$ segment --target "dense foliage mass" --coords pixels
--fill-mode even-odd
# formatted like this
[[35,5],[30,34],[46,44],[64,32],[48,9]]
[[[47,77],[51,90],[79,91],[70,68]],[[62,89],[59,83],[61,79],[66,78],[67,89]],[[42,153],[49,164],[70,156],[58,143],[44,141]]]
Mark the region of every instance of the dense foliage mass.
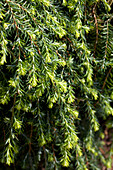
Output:
[[102,141],[104,137],[104,131],[105,125],[109,124],[109,128],[113,127],[113,68],[113,27],[112,2],[104,0],[14,0],[1,0],[0,3],[0,130],[0,151],[1,167],[6,168],[11,165],[11,169],[20,167],[20,169],[40,169],[44,168],[50,170],[70,169],[86,170],[91,169],[96,170],[101,169],[102,163],[106,168],[111,168],[111,156],[113,152],[112,145],[109,151],[107,160],[101,152],[104,145]]

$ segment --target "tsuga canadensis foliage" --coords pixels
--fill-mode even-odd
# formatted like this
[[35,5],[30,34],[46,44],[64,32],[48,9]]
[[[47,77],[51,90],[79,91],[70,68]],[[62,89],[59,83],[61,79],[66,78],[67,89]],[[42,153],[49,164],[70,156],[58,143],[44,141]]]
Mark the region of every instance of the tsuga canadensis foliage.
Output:
[[112,1],[108,0],[1,0],[0,3],[0,163],[0,169],[8,169],[10,165],[12,169],[19,169],[40,170],[44,168],[46,170],[61,170],[65,169],[74,170],[100,170],[102,165],[107,168],[111,168],[113,151],[112,144],[107,155],[103,154],[104,146],[104,128],[113,128],[113,50],[113,20]]

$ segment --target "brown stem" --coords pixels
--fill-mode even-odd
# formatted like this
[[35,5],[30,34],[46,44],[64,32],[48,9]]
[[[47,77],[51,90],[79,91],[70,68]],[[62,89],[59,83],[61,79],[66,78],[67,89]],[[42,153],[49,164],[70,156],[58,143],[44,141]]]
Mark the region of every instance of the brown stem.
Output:
[[[10,0],[9,1],[16,5],[24,11],[28,13],[36,24],[37,24],[37,21],[36,23],[35,18],[32,17],[27,10],[20,5]],[[6,0],[6,2],[7,2],[7,1]]]
[[[55,155],[54,146],[52,143],[53,156],[55,164],[56,162]],[[55,170],[56,170],[56,163],[55,165]]]
[[58,52],[58,50],[56,50],[56,54],[63,60],[64,60]]
[[[18,26],[15,19],[15,16],[14,16],[12,8],[10,6],[7,1],[6,2],[8,5],[12,14],[13,20],[14,20],[14,24],[16,28],[17,36],[19,38]],[[20,59],[20,44],[19,47],[19,58],[17,59]],[[13,46],[13,48],[12,51],[14,48]],[[10,2],[11,2],[11,1],[10,0]]]
[[112,69],[112,66],[109,70],[109,72],[108,72],[104,82],[102,87],[102,91],[104,89],[106,82]]
[[5,132],[4,127],[3,129],[4,139],[4,144],[6,140]]
[[108,44],[108,21],[107,24],[107,37],[106,42],[105,51],[104,60],[106,57]]
[[31,155],[31,148],[32,150],[31,146],[31,142],[33,130],[33,125],[31,125],[31,128],[30,137],[29,150],[29,155]]
[[11,123],[11,128],[13,124],[14,113],[14,109],[16,100],[16,93],[14,96],[14,100],[12,110]]
[[95,10],[96,9],[96,5],[95,3],[92,13],[93,11],[94,21],[95,19],[96,31],[96,38],[94,48],[94,53],[93,57],[95,58],[96,49],[98,40],[98,24]]
[[44,153],[45,165],[45,170],[46,168],[46,155],[45,146],[43,146]]
[[89,164],[87,156],[85,149],[84,147],[83,150],[83,151],[85,155],[86,164],[88,169],[89,169]]
[[[108,72],[103,84],[102,88],[100,89],[102,89],[101,93],[102,93],[105,86],[110,73],[112,69],[112,65]],[[95,106],[99,103],[99,99],[94,105]]]
[[34,45],[37,47],[39,55],[40,53],[41,55],[41,53],[37,44],[35,44],[37,43],[33,41]]
[[70,43],[71,47],[73,47],[76,52],[75,46],[74,46],[72,41],[67,37],[66,38]]

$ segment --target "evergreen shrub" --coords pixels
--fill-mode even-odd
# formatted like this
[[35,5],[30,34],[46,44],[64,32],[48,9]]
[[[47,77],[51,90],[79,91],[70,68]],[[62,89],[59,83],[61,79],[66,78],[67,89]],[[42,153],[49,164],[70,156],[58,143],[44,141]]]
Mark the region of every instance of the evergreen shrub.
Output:
[[0,152],[1,168],[8,169],[10,165],[12,169],[33,169],[58,170],[62,169],[95,170],[101,169],[102,165],[110,169],[112,161],[111,156],[113,152],[112,145],[107,154],[107,158],[102,152],[104,149],[104,131],[105,127],[109,128],[113,127],[113,46],[113,26],[112,1],[102,0],[1,0],[0,3],[0,130]]

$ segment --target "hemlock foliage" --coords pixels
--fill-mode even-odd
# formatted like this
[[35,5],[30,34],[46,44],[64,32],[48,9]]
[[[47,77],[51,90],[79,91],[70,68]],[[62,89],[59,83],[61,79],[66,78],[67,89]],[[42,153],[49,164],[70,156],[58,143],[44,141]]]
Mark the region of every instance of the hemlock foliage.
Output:
[[112,116],[113,112],[112,104],[113,100],[113,30],[112,23],[113,19],[111,7],[113,2],[104,0],[62,0],[1,0],[0,3],[0,125],[1,129],[0,134],[0,155],[1,163],[16,167],[20,166],[23,169],[39,169],[43,168],[48,169],[65,169],[62,167],[67,167],[67,169],[72,169],[84,170],[91,169],[96,170],[102,168],[98,165],[104,164],[109,169],[111,165],[111,161],[112,147],[107,160],[102,154],[100,149],[104,146],[102,140],[104,136],[102,122],[107,120],[110,116],[110,123],[113,124]]

